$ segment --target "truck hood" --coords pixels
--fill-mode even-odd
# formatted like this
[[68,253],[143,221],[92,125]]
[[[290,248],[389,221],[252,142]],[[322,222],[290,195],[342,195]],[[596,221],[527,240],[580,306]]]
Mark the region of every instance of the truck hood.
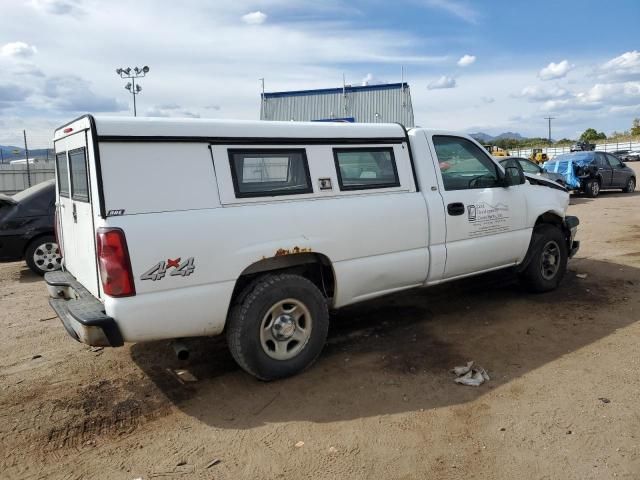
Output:
[[533,185],[539,185],[547,187],[564,191],[568,190],[555,181],[541,175],[537,175],[524,172],[525,176],[529,182]]

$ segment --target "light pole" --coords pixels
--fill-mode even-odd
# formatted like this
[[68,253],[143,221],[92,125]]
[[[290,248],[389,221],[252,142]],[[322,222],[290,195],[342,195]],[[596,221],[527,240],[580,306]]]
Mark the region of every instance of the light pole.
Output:
[[550,146],[552,142],[551,135],[551,121],[556,118],[554,117],[546,117],[544,118],[548,120],[548,142]]
[[141,67],[143,68],[136,67],[132,70],[130,67],[124,68],[119,68],[115,71],[121,78],[126,79],[132,80],[126,84],[124,88],[130,92],[133,96],[134,116],[137,116],[136,101],[136,95],[140,94],[142,90],[142,86],[136,83],[136,79],[141,77],[145,77],[149,70],[148,66]]

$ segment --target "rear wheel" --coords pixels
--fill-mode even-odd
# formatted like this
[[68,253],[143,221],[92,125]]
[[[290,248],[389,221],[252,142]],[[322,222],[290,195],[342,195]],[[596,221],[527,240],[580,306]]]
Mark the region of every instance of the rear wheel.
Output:
[[598,196],[600,192],[600,184],[598,180],[596,179],[589,179],[585,184],[584,190],[587,197],[594,198]]
[[632,176],[628,181],[624,189],[623,190],[624,193],[633,193],[636,185],[635,180]]
[[529,261],[528,265],[520,275],[521,282],[531,291],[540,293],[556,289],[564,276],[567,268],[568,254],[566,240],[562,231],[556,225],[544,224],[537,227],[534,231],[528,255]]
[[309,280],[301,276],[289,274],[265,275],[251,284],[240,294],[238,303],[232,308],[227,325],[227,340],[232,356],[244,370],[262,380],[271,380],[290,376],[300,372],[308,367],[317,359],[326,341],[329,322],[328,308],[326,300],[318,288]]
[[61,267],[61,263],[62,259],[60,253],[59,247],[52,235],[46,235],[35,239],[29,244],[25,252],[25,260],[29,268],[35,273],[39,275],[43,275],[47,272],[57,270]]

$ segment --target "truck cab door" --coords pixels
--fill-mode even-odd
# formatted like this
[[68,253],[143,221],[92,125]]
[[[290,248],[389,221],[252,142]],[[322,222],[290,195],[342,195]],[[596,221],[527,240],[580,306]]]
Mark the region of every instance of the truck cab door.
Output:
[[526,184],[504,187],[502,168],[476,143],[464,137],[445,135],[431,135],[430,144],[435,159],[440,192],[444,205],[446,221],[446,261],[444,278],[448,279],[515,264],[521,261],[527,249],[531,234],[531,228],[527,228],[527,207],[525,193]]

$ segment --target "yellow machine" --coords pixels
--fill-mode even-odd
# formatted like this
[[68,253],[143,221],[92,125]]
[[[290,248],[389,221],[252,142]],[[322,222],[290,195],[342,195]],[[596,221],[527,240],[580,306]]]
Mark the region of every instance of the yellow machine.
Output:
[[484,145],[485,149],[493,156],[499,156],[497,157],[506,156],[510,156],[510,152],[506,150],[501,148],[494,145]]
[[548,156],[545,152],[544,154],[542,148],[534,148],[529,158],[532,161],[538,164],[544,163],[548,160]]

